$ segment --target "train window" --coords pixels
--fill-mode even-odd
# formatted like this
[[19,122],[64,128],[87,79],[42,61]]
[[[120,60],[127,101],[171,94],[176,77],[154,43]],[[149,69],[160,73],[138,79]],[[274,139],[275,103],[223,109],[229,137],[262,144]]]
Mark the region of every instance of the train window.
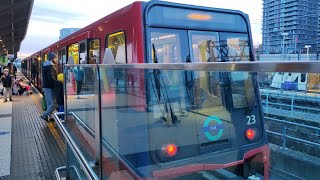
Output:
[[93,39],[95,40],[90,40],[89,45],[89,64],[96,64],[100,62],[100,40],[98,39]]
[[126,47],[125,32],[121,31],[113,34],[108,35],[107,42],[108,46],[111,50],[116,63],[126,63]]
[[68,48],[68,62],[71,59],[75,60],[74,61],[73,63],[69,62],[67,63],[72,64],[79,64],[79,52],[78,45],[77,43],[75,44],[69,45]]
[[152,53],[156,53],[157,60],[153,55],[152,58],[152,62],[155,63],[178,63],[182,62],[181,53],[180,41],[181,39],[181,33],[177,31],[172,31],[168,32],[152,32],[151,35],[151,45]]
[[193,62],[217,62],[218,60],[218,52],[217,50],[219,45],[218,34],[217,32],[197,32],[193,31],[190,33],[191,37],[191,43],[193,58]]
[[251,104],[252,104],[255,98],[253,97],[255,96],[253,83],[251,74],[246,72],[235,72],[231,73],[231,82],[232,94],[233,104],[234,108],[240,108],[247,107]]
[[219,52],[221,55],[221,60],[222,62],[235,61],[250,61],[250,43],[248,38],[248,34],[238,33],[219,33],[220,35],[220,46],[216,46],[219,48]]

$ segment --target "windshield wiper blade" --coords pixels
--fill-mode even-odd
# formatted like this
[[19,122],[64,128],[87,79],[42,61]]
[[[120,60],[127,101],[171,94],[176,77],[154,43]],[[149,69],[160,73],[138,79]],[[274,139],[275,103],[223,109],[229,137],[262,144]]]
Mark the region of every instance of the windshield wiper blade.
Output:
[[[160,98],[163,97],[166,109],[167,112],[167,106],[169,106],[170,114],[170,116],[172,120],[172,124],[176,124],[180,122],[177,118],[177,117],[174,113],[172,109],[172,108],[167,91],[167,89],[164,82],[163,78],[162,78],[160,70],[156,69],[154,69],[153,72],[155,80],[156,86],[158,88],[157,91],[159,99],[160,101]],[[158,63],[157,54],[154,43],[153,42],[152,46],[154,54],[154,63]],[[161,86],[161,82],[160,79],[162,80],[163,86]],[[161,96],[161,92],[162,92],[162,96]]]

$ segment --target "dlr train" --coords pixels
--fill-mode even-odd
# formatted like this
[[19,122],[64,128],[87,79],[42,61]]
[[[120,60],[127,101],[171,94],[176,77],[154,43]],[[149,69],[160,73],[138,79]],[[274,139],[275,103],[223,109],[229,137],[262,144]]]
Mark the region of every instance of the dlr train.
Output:
[[[95,114],[95,106],[89,108],[85,101],[91,98],[101,99],[101,137],[103,144],[101,170],[103,179],[180,179],[226,179],[230,178],[251,179],[269,179],[269,148],[264,123],[264,117],[260,97],[256,74],[247,72],[228,72],[186,71],[155,69],[115,69],[101,64],[133,64],[194,63],[194,64],[215,62],[216,63],[254,61],[252,37],[248,15],[239,11],[189,5],[160,1],[139,2],[126,6],[35,53],[22,61],[22,73],[29,79],[34,78],[33,84],[41,91],[42,81],[42,63],[47,60],[47,54],[52,51],[58,55],[56,71],[65,73],[66,85],[65,92],[67,107],[65,111],[75,118],[66,118],[66,126],[70,126],[74,136],[81,144],[82,149],[87,149],[86,157],[94,157],[97,151],[95,144],[95,118],[88,118],[88,114]],[[73,86],[77,83],[71,83],[72,69],[80,64],[95,64],[94,66],[82,65],[85,77],[79,99],[71,97],[75,94]],[[104,73],[102,86],[94,86],[98,73]],[[91,87],[101,87],[100,97],[92,96],[95,89]],[[99,68],[101,70],[88,73],[90,68]]]

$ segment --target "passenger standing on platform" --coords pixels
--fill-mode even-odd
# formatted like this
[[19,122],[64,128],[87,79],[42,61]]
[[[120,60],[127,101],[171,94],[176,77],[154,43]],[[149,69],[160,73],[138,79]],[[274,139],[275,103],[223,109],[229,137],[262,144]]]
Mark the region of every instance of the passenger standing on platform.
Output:
[[9,101],[12,101],[12,91],[13,81],[12,77],[9,73],[9,71],[6,67],[6,69],[4,69],[4,74],[1,78],[1,81],[3,85],[4,91],[4,102],[7,102],[8,94],[9,92]]
[[53,91],[55,82],[57,79],[57,72],[55,68],[55,65],[57,60],[57,56],[53,52],[49,52],[48,55],[48,60],[43,63],[42,74],[42,82],[43,82],[42,86],[44,93],[47,106],[47,110],[41,115],[41,118],[47,121],[49,121],[49,118],[53,112],[57,107],[56,101],[54,97]]
[[56,101],[58,105],[58,112],[64,112],[64,97],[63,86],[64,78],[63,73],[60,73],[57,77],[57,81],[55,81],[54,88],[54,93],[56,100]]
[[[82,67],[78,66],[77,65],[74,69],[75,76],[77,89],[77,97],[79,100],[79,97],[82,87],[84,79],[84,71]],[[82,61],[81,61],[81,62],[85,63]]]

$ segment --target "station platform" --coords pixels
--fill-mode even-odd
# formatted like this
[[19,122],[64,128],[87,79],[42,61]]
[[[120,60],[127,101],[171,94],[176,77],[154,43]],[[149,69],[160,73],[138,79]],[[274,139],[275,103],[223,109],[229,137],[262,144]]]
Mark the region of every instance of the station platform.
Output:
[[[3,96],[0,97],[0,167],[0,180],[13,179],[28,179],[32,180],[41,179],[56,179],[54,172],[56,168],[66,164],[66,145],[59,130],[55,126],[54,122],[47,123],[40,118],[41,112],[42,114],[41,105],[42,95],[34,88],[32,88],[33,94],[25,96],[13,96],[13,102],[3,103]],[[19,72],[17,78],[24,78]]]

